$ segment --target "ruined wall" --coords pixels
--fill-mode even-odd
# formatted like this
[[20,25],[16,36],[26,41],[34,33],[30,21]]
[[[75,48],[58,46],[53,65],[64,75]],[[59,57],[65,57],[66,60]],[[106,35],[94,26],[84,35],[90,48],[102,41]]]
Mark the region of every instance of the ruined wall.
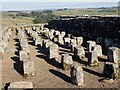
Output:
[[80,36],[87,37],[93,39],[98,38],[96,37],[112,38],[120,38],[120,28],[119,30],[120,19],[119,21],[120,17],[76,17],[78,18],[69,19],[71,18],[64,19],[66,18],[57,20],[52,20],[48,22],[48,27],[51,28],[61,31],[66,31],[66,33],[69,33],[74,35],[75,36]]

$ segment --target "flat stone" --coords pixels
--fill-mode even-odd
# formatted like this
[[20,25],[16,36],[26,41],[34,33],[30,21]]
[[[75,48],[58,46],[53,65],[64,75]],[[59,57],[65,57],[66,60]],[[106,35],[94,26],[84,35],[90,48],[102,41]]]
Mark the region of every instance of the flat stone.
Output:
[[109,84],[113,84],[115,81],[112,79],[104,79],[100,82],[108,83]]
[[9,85],[8,90],[17,89],[23,89],[21,90],[28,89],[33,89],[33,85],[32,82],[28,82],[22,81],[20,82],[16,82],[10,83],[10,87]]

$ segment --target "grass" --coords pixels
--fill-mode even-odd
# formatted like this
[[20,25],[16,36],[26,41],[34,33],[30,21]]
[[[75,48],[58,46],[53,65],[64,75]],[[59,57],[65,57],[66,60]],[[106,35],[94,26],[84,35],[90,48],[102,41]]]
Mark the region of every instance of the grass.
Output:
[[[12,26],[20,24],[32,24],[33,22],[32,23],[33,18],[25,17],[15,17],[13,20],[13,16],[11,16],[3,15],[2,18],[2,26],[4,27],[9,26],[13,25]],[[0,24],[1,24],[1,23],[0,22]]]
[[[118,15],[118,9],[116,8],[104,8],[106,9],[103,8],[99,9],[95,8],[91,9],[93,8],[87,9],[80,8],[82,9],[78,8],[80,9],[70,9],[58,11],[53,11],[53,14],[60,16],[64,16],[63,15],[67,16],[70,15],[68,16],[73,15],[78,15],[76,16],[82,15],[86,15],[84,14],[91,15]],[[2,22],[0,22],[0,25],[4,26],[2,27],[7,26],[16,25],[21,24],[19,25],[24,24],[32,24],[33,22],[31,21],[35,18],[26,17],[16,16],[18,17],[14,16],[19,12],[8,12],[4,11],[2,12],[0,12],[0,15],[2,13],[2,17],[1,15],[2,19]],[[13,18],[14,17],[16,18]]]
[[[53,13],[56,15],[64,16],[71,15],[82,15],[86,14],[91,15],[117,15],[118,13],[118,12],[117,8],[111,8],[109,9],[71,9],[59,11],[54,11]],[[113,11],[113,12],[112,13],[112,11]]]

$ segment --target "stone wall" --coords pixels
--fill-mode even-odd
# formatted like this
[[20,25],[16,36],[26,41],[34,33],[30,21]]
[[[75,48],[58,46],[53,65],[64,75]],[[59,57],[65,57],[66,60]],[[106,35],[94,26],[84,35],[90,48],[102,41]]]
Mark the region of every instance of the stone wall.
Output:
[[72,35],[77,36],[88,37],[90,39],[96,39],[97,37],[110,38],[114,39],[115,38],[120,38],[120,28],[119,30],[120,19],[119,21],[120,17],[76,17],[74,18],[62,18],[58,20],[52,20],[48,22],[48,27],[51,28],[61,31],[65,31],[67,33],[74,34]]

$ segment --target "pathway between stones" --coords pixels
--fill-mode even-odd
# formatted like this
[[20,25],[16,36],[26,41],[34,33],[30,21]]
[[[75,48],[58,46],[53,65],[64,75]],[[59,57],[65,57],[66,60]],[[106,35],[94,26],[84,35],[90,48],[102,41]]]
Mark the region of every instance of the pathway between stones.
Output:
[[[6,83],[20,81],[31,81],[33,83],[34,87],[41,88],[80,88],[75,85],[71,84],[70,79],[70,75],[69,71],[64,71],[61,69],[59,69],[59,63],[53,60],[49,60],[45,54],[42,52],[45,52],[44,49],[43,49],[40,47],[32,45],[32,41],[30,39],[29,42],[30,56],[33,60],[34,58],[36,72],[35,75],[36,76],[28,77],[26,78],[21,75],[20,76],[21,68],[21,63],[17,63],[19,60],[17,51],[16,47],[18,46],[15,46],[17,42],[15,40],[16,36],[14,31],[12,31],[12,37],[10,39],[7,51],[4,54],[2,65],[3,70],[2,71],[2,81],[3,87],[4,87]],[[88,68],[87,66],[84,72],[85,78],[84,77],[85,86],[82,88],[86,87],[89,88],[93,88],[110,87],[116,87],[116,83],[115,85],[107,85],[98,81],[100,78],[100,74],[96,72],[99,70],[100,70],[101,73],[101,69],[99,68],[103,67],[101,66],[95,69],[97,70],[97,71],[91,70],[94,68],[86,69]],[[74,61],[74,64],[83,65],[79,63],[75,61]],[[61,54],[63,51],[61,50]],[[28,38],[27,36],[26,38]]]

